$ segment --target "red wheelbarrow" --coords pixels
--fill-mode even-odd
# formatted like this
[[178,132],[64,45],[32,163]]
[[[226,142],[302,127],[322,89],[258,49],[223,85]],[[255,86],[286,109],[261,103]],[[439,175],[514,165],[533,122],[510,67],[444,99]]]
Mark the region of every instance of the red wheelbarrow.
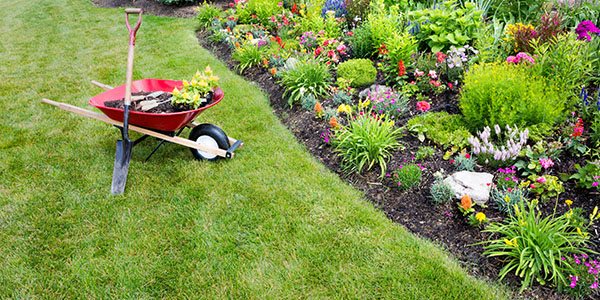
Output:
[[[126,21],[130,36],[126,84],[114,88],[110,86],[93,81],[91,83],[107,90],[91,98],[89,104],[101,110],[105,115],[64,103],[57,102],[47,99],[42,99],[42,102],[56,106],[62,109],[111,124],[120,129],[122,136],[122,140],[118,140],[111,189],[111,193],[118,194],[124,192],[132,148],[137,144],[151,135],[161,141],[148,156],[146,162],[166,141],[189,147],[194,157],[198,159],[213,160],[220,158],[233,158],[235,150],[243,145],[243,141],[230,138],[218,127],[212,124],[198,124],[193,121],[201,112],[219,103],[224,98],[224,93],[220,88],[216,88],[213,92],[212,102],[208,105],[197,109],[179,112],[158,114],[133,111],[129,111],[132,92],[169,92],[176,88],[180,89],[183,85],[183,81],[156,79],[145,79],[132,81],[133,65],[133,51],[136,32],[141,23],[142,9],[126,9]],[[124,110],[105,106],[105,101],[123,98],[124,94]],[[128,14],[139,13],[138,23],[132,31],[129,25]],[[129,129],[145,135],[134,141],[130,141],[128,134]],[[179,136],[186,127],[192,128],[188,140]]]

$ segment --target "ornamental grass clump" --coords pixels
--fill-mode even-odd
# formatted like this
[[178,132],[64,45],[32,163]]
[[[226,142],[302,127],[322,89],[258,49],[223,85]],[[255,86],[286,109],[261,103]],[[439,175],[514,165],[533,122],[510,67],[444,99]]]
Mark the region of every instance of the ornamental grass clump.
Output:
[[490,192],[490,197],[496,209],[508,216],[514,216],[514,209],[515,205],[522,205],[523,202],[529,201],[528,197],[528,190],[525,188],[521,188],[517,187],[513,188],[502,188],[497,186],[493,186]]
[[283,95],[288,97],[288,103],[291,107],[295,103],[300,102],[303,96],[309,93],[317,97],[321,97],[326,95],[330,89],[331,75],[328,66],[314,59],[311,59],[296,63],[294,67],[286,68],[280,72],[281,74],[281,80],[277,82],[287,87]]
[[465,76],[463,89],[459,102],[459,106],[466,120],[465,125],[473,132],[485,126],[493,126],[497,124],[502,127],[516,125],[520,128],[528,128],[539,139],[549,132],[558,122],[564,119],[567,99],[562,95],[554,81],[548,78],[535,75],[535,71],[526,65],[511,65],[504,63],[480,64],[473,66]]
[[386,169],[387,161],[391,156],[393,151],[402,147],[398,140],[402,135],[402,130],[394,126],[394,122],[387,119],[386,115],[377,115],[366,112],[361,112],[355,117],[351,116],[346,126],[340,126],[335,131],[335,140],[333,140],[334,150],[342,159],[341,166],[344,171],[360,173],[364,169],[370,170],[377,163],[380,168],[382,177]]
[[479,162],[494,167],[501,167],[508,166],[514,163],[522,148],[527,142],[529,135],[529,131],[527,128],[521,132],[515,124],[514,129],[506,124],[506,130],[503,137],[500,126],[496,125],[494,126],[496,137],[500,140],[500,144],[496,144],[491,139],[492,136],[490,127],[486,126],[482,132],[478,132],[478,137],[472,137],[468,138],[468,142],[471,144],[473,153],[476,155]]
[[419,162],[416,164],[411,162],[411,163],[399,165],[397,169],[394,171],[392,176],[397,185],[400,190],[406,190],[411,188],[417,185],[421,182],[422,176],[422,170],[424,169]]
[[431,185],[430,190],[430,197],[431,201],[435,204],[439,204],[444,203],[451,201],[454,197],[455,193],[453,189],[450,184],[444,181],[443,170],[434,173],[435,182]]

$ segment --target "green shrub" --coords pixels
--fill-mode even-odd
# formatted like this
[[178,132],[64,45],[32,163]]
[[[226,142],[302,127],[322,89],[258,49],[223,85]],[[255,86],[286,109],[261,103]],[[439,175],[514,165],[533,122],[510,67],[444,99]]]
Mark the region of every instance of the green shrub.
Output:
[[420,127],[425,137],[444,148],[456,147],[460,149],[465,148],[468,144],[467,139],[472,135],[465,126],[465,121],[461,115],[451,115],[446,112],[437,112],[433,113],[427,113],[408,120],[406,127],[408,128],[415,127]]
[[342,158],[342,169],[347,172],[355,172],[360,173],[365,167],[368,171],[377,163],[381,170],[382,177],[386,169],[387,161],[392,154],[391,152],[401,147],[401,144],[397,140],[402,136],[401,129],[394,126],[394,122],[387,120],[386,116],[375,117],[368,113],[364,113],[350,119],[347,126],[341,126],[335,132],[335,138],[333,142],[335,150]]
[[435,149],[433,147],[425,146],[420,146],[415,154],[415,158],[418,160],[422,160],[428,158],[428,157],[432,157],[435,153]]
[[394,171],[392,176],[397,185],[399,189],[404,190],[409,189],[417,185],[421,182],[422,176],[422,169],[424,168],[419,165],[412,163],[410,163],[405,165],[401,165]]
[[310,59],[305,61],[296,63],[296,67],[287,69],[281,71],[281,80],[277,82],[287,87],[283,95],[288,97],[288,102],[291,106],[295,103],[300,101],[304,95],[309,93],[317,97],[325,96],[330,89],[331,75],[328,66],[316,60]]
[[371,1],[370,6],[371,12],[368,16],[364,26],[368,28],[372,43],[371,46],[371,52],[374,54],[379,52],[379,47],[387,40],[389,36],[395,33],[400,33],[404,28],[404,21],[401,13],[397,9],[393,7],[388,10],[383,4],[383,1]]
[[215,18],[219,17],[222,11],[214,6],[205,2],[198,8],[197,15],[197,17],[196,17],[199,22],[200,28],[203,29],[212,26],[213,22]]
[[415,34],[420,44],[420,49],[425,50],[430,49],[433,53],[450,49],[451,44],[457,47],[468,44],[476,38],[477,30],[482,24],[482,11],[478,10],[474,4],[469,2],[465,3],[463,7],[459,7],[456,0],[446,1],[434,9],[426,9],[414,11],[408,14],[414,29],[418,31]]
[[523,278],[521,291],[533,285],[536,281],[542,284],[550,282],[558,286],[565,286],[567,266],[562,263],[561,257],[565,257],[570,254],[580,254],[585,252],[584,248],[589,239],[582,229],[575,230],[570,224],[567,214],[558,216],[552,215],[544,217],[536,211],[535,207],[537,202],[533,201],[526,206],[522,203],[516,206],[514,216],[509,216],[504,223],[491,223],[483,232],[492,233],[490,240],[483,242],[485,251],[483,255],[490,257],[498,257],[507,263],[500,271],[499,275],[501,280],[509,273],[513,272],[518,276]]
[[302,108],[308,111],[311,111],[315,109],[315,106],[318,101],[313,94],[307,94],[302,97],[301,104]]
[[473,132],[487,126],[499,125],[502,129],[507,125],[511,126],[516,125],[520,128],[530,128],[531,134],[543,134],[548,132],[558,121],[563,119],[566,101],[551,80],[535,75],[531,68],[523,65],[509,65],[505,63],[498,64],[480,64],[473,66],[465,76],[462,95],[459,101],[460,108],[465,118],[465,125]]
[[253,66],[257,66],[261,64],[264,57],[265,57],[265,53],[264,49],[255,45],[250,44],[246,44],[246,45],[236,48],[232,55],[233,59],[240,63],[235,68],[242,74],[244,70]]
[[175,5],[192,4],[198,1],[196,0],[154,0],[154,1],[168,5]]
[[360,87],[372,84],[376,80],[377,71],[373,65],[372,61],[368,59],[351,59],[338,65],[337,74],[338,78],[343,78],[349,80],[352,87]]
[[[380,55],[383,61],[383,71],[386,75],[386,79],[391,83],[396,83],[401,81],[403,76],[406,74],[406,69],[412,61],[412,57],[417,51],[417,41],[411,34],[404,32],[390,32],[384,42],[385,51]],[[402,61],[402,72],[405,74],[400,74],[400,61]]]
[[[242,22],[242,19],[240,15],[240,23],[245,23],[259,22],[265,26],[270,26],[269,18],[277,13],[281,13],[281,9],[278,5],[279,0],[248,0],[247,5],[245,10],[249,15],[249,19]],[[256,21],[252,20],[252,15],[256,15]]]
[[353,34],[350,38],[350,45],[352,46],[353,54],[356,58],[367,58],[371,57],[373,53],[372,49],[373,45],[373,41],[371,37],[370,31],[368,27],[363,25],[354,30]]

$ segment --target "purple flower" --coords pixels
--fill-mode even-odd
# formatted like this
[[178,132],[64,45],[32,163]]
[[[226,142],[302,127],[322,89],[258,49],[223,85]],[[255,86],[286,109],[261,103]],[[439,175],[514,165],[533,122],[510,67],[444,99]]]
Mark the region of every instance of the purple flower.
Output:
[[598,35],[599,33],[600,35],[600,30],[596,27],[594,23],[590,21],[581,21],[583,22],[579,23],[575,31],[578,35],[577,39],[580,40],[586,39],[591,42],[591,38],[590,33]]

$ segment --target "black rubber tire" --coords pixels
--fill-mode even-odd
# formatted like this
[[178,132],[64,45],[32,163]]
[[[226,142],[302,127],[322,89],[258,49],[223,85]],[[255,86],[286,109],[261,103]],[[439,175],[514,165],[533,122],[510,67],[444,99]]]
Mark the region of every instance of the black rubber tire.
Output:
[[[223,130],[216,126],[212,124],[204,123],[206,124],[201,124],[193,128],[189,136],[189,139],[197,143],[199,138],[206,144],[210,146],[215,146],[214,143],[221,149],[225,150],[229,149],[230,145],[229,140],[227,136]],[[208,153],[204,153],[197,149],[189,148],[196,159],[213,161],[218,159],[221,157],[219,156]]]

